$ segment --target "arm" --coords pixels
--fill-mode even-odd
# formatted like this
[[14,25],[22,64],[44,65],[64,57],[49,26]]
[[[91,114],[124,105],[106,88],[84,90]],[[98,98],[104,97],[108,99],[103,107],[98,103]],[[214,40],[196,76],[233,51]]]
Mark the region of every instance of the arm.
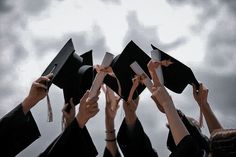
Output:
[[105,116],[106,137],[106,148],[103,156],[111,156],[115,157],[120,156],[120,154],[118,150],[116,139],[115,128],[114,120],[118,109],[119,107],[119,101],[120,99],[114,95],[114,92],[108,87],[106,87],[106,91],[105,93],[106,99]]
[[153,150],[152,145],[141,124],[141,123],[137,117],[136,112],[136,111],[138,104],[138,99],[134,100],[136,101],[131,100],[130,102],[125,102],[124,101],[123,106],[125,113],[125,117],[119,130],[117,137],[120,148],[121,149],[124,156],[143,156],[156,157],[158,156],[155,150]]
[[159,67],[161,64],[157,62],[157,63],[150,61],[147,66],[148,66],[149,71],[154,82],[153,92],[152,96],[151,96],[160,111],[166,114],[167,119],[170,126],[171,131],[173,135],[174,140],[176,145],[186,136],[190,134],[189,133],[178,115],[178,114],[171,98],[165,88],[160,82],[155,69]]
[[223,128],[216,117],[209,104],[207,100],[208,94],[208,90],[201,82],[200,87],[198,93],[196,92],[196,88],[193,84],[193,94],[194,98],[198,104],[206,120],[207,125],[210,133],[217,129],[223,129]]
[[152,97],[153,97],[157,100],[164,110],[165,113],[169,124],[170,128],[171,131],[176,145],[180,143],[180,141],[186,136],[190,134],[184,125],[178,114],[171,98],[163,85],[161,85],[156,89],[158,90],[154,91]]
[[63,133],[56,138],[43,153],[39,155],[40,157],[53,156],[89,156],[93,157],[97,155],[98,154],[91,137],[86,127],[87,126],[85,126],[89,119],[95,116],[98,112],[99,111],[97,102],[98,98],[98,94],[93,98],[88,100],[88,98],[89,92],[87,91],[81,99],[80,102],[79,112],[77,113],[76,117],[69,126],[65,129]]
[[62,110],[63,116],[62,115],[63,120],[63,124],[61,125],[65,125],[62,127],[66,128],[71,124],[75,117],[75,106],[73,102],[73,98],[70,98],[70,102],[71,107],[68,113],[66,110],[68,106],[69,104],[69,103],[65,104]]
[[28,146],[33,142],[40,137],[40,133],[36,123],[30,111],[30,109],[46,96],[47,91],[45,91],[44,84],[40,81],[48,81],[50,77],[50,75],[46,76],[42,76],[32,84],[29,94],[21,104],[16,107],[2,118],[1,117],[0,124],[0,137],[1,153],[4,156],[14,156],[16,155]]
[[28,95],[24,100],[22,103],[23,110],[24,114],[27,114],[30,110],[33,107],[41,100],[46,96],[48,92],[47,88],[45,84],[50,81],[50,78],[52,78],[53,74],[51,73],[46,76],[41,76],[40,78],[33,82],[32,86],[31,87],[30,91]]

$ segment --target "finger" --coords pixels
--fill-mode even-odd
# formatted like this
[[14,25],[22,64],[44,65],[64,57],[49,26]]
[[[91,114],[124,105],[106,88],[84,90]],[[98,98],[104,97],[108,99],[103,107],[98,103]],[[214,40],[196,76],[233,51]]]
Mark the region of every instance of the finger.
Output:
[[47,78],[51,80],[53,76],[53,73],[48,73],[50,74],[46,75]]
[[75,107],[72,96],[70,99],[70,104],[73,109]]
[[90,108],[88,107],[93,106],[93,104],[97,104],[97,102],[98,98],[96,101],[96,98],[91,99],[89,102],[86,102],[86,108]]
[[99,110],[99,108],[91,108],[90,110],[89,108],[89,113],[91,113],[95,112]]
[[128,106],[128,102],[127,102],[123,99],[122,98],[123,102],[123,107],[124,107]]
[[95,116],[100,110],[101,109],[98,109],[90,113],[91,117]]
[[94,103],[90,105],[89,108],[90,109],[94,108],[98,108],[98,103]]
[[42,76],[35,81],[35,82],[39,82],[37,83],[42,82],[46,82],[44,81],[49,82],[51,80],[45,76]]
[[87,101],[87,103],[92,104],[98,101],[99,99],[99,97],[94,97],[90,99]]
[[89,90],[87,90],[85,94],[83,96],[80,101],[80,103],[85,103],[88,98],[89,94]]
[[43,84],[36,82],[34,82],[33,85],[34,86],[38,88],[42,88],[46,90],[47,90],[47,86],[46,86]]
[[63,106],[62,111],[62,112],[65,111],[65,110],[69,104],[67,103]]
[[70,116],[69,115],[66,111],[63,110],[62,112],[63,114],[66,118]]

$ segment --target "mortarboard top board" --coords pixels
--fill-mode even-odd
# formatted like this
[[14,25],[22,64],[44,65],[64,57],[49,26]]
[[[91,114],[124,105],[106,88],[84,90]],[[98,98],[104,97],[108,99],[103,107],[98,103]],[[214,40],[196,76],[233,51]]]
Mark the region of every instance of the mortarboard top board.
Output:
[[[121,89],[121,93],[120,97],[126,101],[128,100],[128,97],[133,84],[132,80],[136,74],[134,72],[131,68],[130,65],[135,61],[139,64],[148,76],[150,77],[149,71],[148,70],[147,65],[151,58],[141,49],[132,41],[130,41],[124,49],[120,55],[116,56],[113,60],[111,64],[113,71],[120,83]],[[112,90],[119,94],[118,89],[118,87],[116,79],[108,75],[104,78],[104,83],[109,86]],[[145,89],[145,85],[143,85],[139,84],[133,96],[133,99],[137,98],[138,95]]]
[[64,46],[42,74],[42,75],[46,75],[50,73],[51,72],[53,73],[53,77],[49,83],[47,84],[48,88],[50,87],[52,83],[53,83],[60,88],[63,89],[64,97],[66,103],[68,103],[70,98],[72,97],[73,99],[74,104],[77,105],[84,94],[90,87],[92,83],[93,79],[93,72],[94,74],[92,59],[92,50],[87,52],[80,56],[78,54],[74,53],[75,51],[72,40],[70,39]]
[[168,67],[162,66],[161,67],[163,77],[161,80],[161,82],[163,78],[164,84],[166,87],[174,92],[178,93],[182,93],[182,92],[188,84],[195,84],[196,88],[199,89],[199,85],[200,86],[193,73],[191,69],[179,61],[162,51],[155,47],[156,46],[151,45],[153,49],[152,53],[152,58],[154,54],[153,53],[159,53],[158,56],[160,56],[160,60],[169,60],[174,63],[172,65],[171,63]]

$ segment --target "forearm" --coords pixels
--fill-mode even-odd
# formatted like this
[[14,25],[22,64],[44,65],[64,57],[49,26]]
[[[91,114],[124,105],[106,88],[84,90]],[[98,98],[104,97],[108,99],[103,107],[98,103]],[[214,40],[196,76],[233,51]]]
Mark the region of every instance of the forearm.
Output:
[[80,128],[83,129],[88,120],[82,116],[78,113],[77,117],[76,115],[76,120]]
[[33,100],[28,97],[26,97],[22,103],[22,108],[25,115],[29,112],[32,107],[37,104],[37,101],[35,100]]
[[204,105],[200,105],[202,106],[201,109],[202,112],[206,120],[207,125],[210,133],[212,133],[214,130],[219,129],[223,129],[223,128],[216,117],[209,104],[207,103]]
[[116,154],[118,151],[117,143],[116,141],[116,137],[114,125],[114,119],[111,119],[106,117],[105,119],[106,131],[106,147],[112,155],[112,156],[116,156]]
[[179,116],[173,103],[174,102],[170,102],[167,104],[163,105],[170,128],[171,131],[176,145],[178,145],[181,140],[186,136],[190,134],[189,133]]
[[126,114],[125,119],[125,121],[128,127],[131,128],[134,126],[137,119],[137,116],[135,112],[133,113]]

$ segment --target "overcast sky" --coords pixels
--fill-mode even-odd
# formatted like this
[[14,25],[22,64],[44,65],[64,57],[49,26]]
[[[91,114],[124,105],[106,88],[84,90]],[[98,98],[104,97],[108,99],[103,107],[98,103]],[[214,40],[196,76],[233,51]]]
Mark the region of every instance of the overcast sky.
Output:
[[[210,89],[209,96],[209,102],[220,121],[225,128],[236,128],[236,99],[235,95],[236,81],[236,73],[235,69],[236,63],[236,0],[151,0],[147,1],[137,0],[89,0],[85,1],[79,0],[17,0],[0,0],[0,114],[0,118],[21,102],[28,93],[32,82],[39,77],[47,66],[70,37],[74,42],[76,53],[81,54],[93,48],[94,62],[99,65],[106,51],[118,55],[129,41],[134,40],[149,56],[151,49],[150,44],[152,43],[169,54],[191,67],[197,79],[202,82]],[[32,111],[42,135],[38,140],[18,155],[19,157],[36,156],[46,148],[49,144],[60,132],[61,109],[64,103],[62,90],[53,85],[50,89],[50,96],[55,120],[51,123],[47,123],[46,101],[42,100]],[[150,98],[150,94],[146,89],[141,95],[141,101],[137,112],[145,130],[149,136],[154,147],[160,156],[168,156],[169,152],[166,147],[167,130],[165,127],[166,117],[158,111]],[[102,156],[105,144],[104,121],[104,96],[102,93],[99,101],[100,111],[87,125],[90,133],[99,152],[99,156]],[[192,96],[192,89],[189,85],[181,95],[170,92],[177,107],[181,109],[187,114],[197,119],[199,112],[197,105]],[[116,119],[116,130],[118,130],[124,114],[120,109]],[[203,130],[208,136],[206,124]]]

